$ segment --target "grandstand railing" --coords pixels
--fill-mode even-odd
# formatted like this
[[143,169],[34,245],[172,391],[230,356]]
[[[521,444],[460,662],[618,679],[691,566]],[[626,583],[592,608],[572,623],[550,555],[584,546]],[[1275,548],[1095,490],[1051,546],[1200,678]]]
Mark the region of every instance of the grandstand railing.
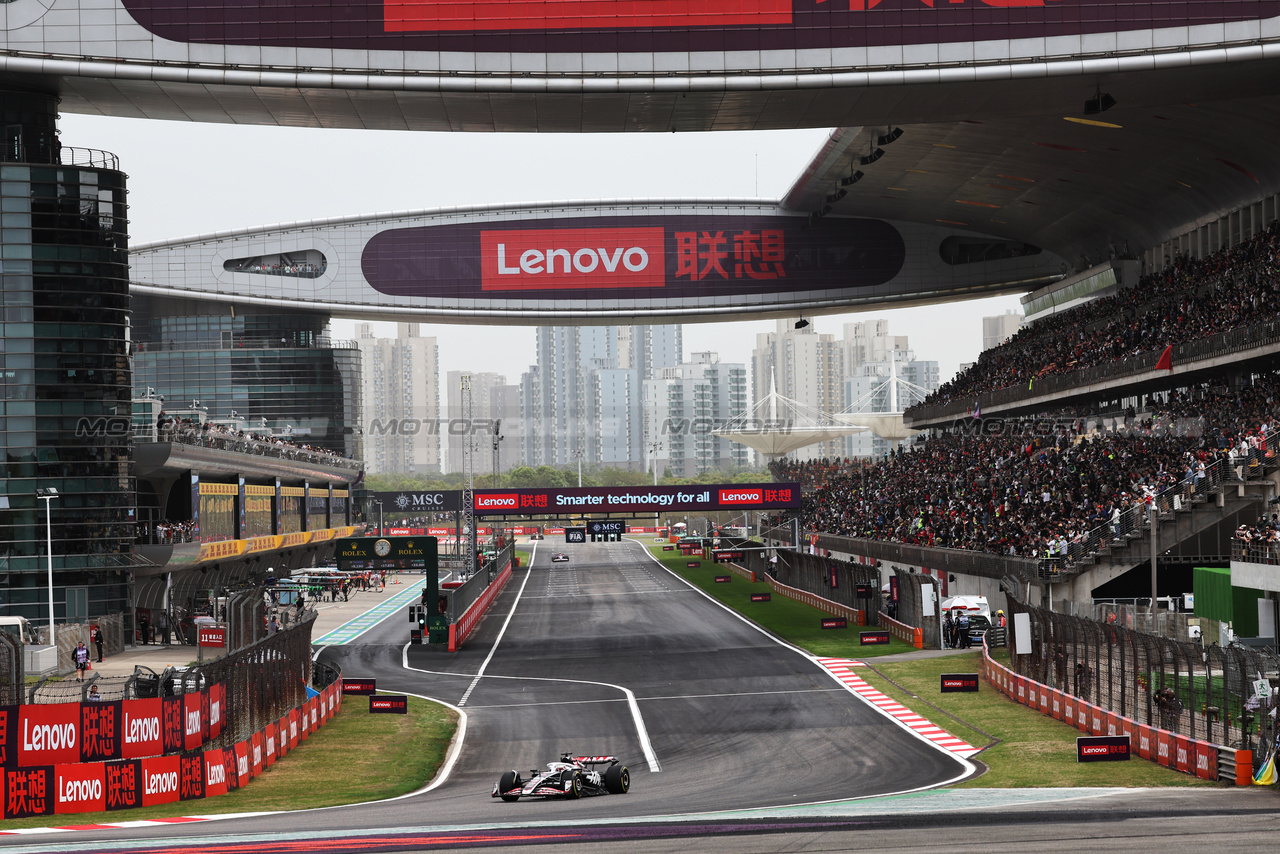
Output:
[[340,468],[359,470],[364,464],[360,461],[323,451],[303,448],[287,442],[254,439],[247,436],[214,429],[205,430],[197,426],[168,427],[158,430],[150,425],[138,425],[132,429],[134,442],[171,442],[190,446],[216,449],[251,455],[327,465]]
[[[1073,391],[1084,386],[1131,377],[1153,371],[1163,348],[1133,355],[1119,361],[1080,369],[1067,373],[1037,377],[1024,388],[1021,383],[998,390],[965,397],[957,396],[947,403],[915,406],[906,409],[905,418],[908,426],[932,423],[949,418],[961,418],[971,415],[973,403],[978,403],[981,410],[990,412],[995,407]],[[1272,344],[1280,344],[1280,319],[1252,324],[1173,346],[1172,361],[1179,365],[1213,358]]]
[[1231,560],[1235,561],[1271,565],[1280,565],[1280,542],[1245,542],[1235,538],[1232,542],[1232,549]]
[[310,341],[300,342],[274,337],[228,336],[216,339],[205,338],[150,340],[143,338],[135,339],[133,343],[136,352],[183,351],[228,350],[276,350],[280,349],[297,350],[358,350],[358,343],[353,340],[332,339],[323,337]]

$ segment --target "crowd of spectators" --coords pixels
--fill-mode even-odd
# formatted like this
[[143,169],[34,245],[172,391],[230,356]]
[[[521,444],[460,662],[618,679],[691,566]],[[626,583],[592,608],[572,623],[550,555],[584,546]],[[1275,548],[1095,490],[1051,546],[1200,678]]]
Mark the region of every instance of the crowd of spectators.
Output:
[[359,470],[361,463],[334,453],[327,449],[295,442],[286,437],[258,434],[207,421],[201,423],[189,418],[172,418],[162,411],[157,420],[157,434],[159,441],[215,448],[249,454],[322,464]]
[[259,274],[316,278],[324,273],[327,265],[308,262],[300,262],[280,264],[251,263],[229,267],[229,271]]
[[1245,242],[1198,260],[1180,256],[1165,270],[1142,277],[1139,283],[1111,296],[1036,321],[999,346],[984,351],[974,365],[927,396],[921,406],[945,404],[1013,386],[1030,387],[1036,378],[1139,357],[1153,366],[1166,347],[1261,322],[1275,320],[1280,313],[1280,223],[1273,223],[1268,230]]
[[145,544],[167,544],[192,542],[195,538],[196,526],[195,520],[173,521],[167,519],[153,524],[144,521],[137,526],[137,542]]
[[1279,427],[1272,415],[1280,398],[1280,375],[1268,374],[1239,389],[1211,385],[1176,395],[1145,413],[1098,420],[1063,418],[1021,422],[1001,421],[1001,431],[940,432],[873,464],[850,460],[779,461],[770,465],[776,481],[798,481],[806,486],[801,523],[806,530],[932,547],[966,549],[1011,556],[1064,559],[1080,555],[1080,544],[1110,525],[1112,537],[1122,533],[1120,522],[1163,494],[1189,501],[1208,484],[1258,475],[1271,453],[1266,436]]

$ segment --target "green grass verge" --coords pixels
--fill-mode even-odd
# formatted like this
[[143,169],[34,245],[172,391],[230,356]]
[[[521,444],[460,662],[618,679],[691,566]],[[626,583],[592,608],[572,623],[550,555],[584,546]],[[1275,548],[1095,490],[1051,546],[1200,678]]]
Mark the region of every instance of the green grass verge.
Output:
[[[971,745],[987,748],[975,758],[990,770],[958,787],[981,788],[1090,787],[1100,786],[1143,787],[1219,786],[1136,757],[1128,762],[1076,763],[1076,738],[1082,732],[1006,698],[984,682],[977,693],[940,693],[940,676],[944,673],[977,673],[979,651],[897,662],[875,662],[874,657],[896,652],[915,652],[912,646],[895,639],[892,647],[860,647],[854,627],[846,633],[819,629],[818,620],[825,612],[777,595],[768,603],[750,603],[750,592],[769,589],[766,583],[753,584],[736,574],[730,584],[715,584],[714,576],[729,573],[706,560],[700,568],[685,566],[691,560],[644,543],[668,568],[773,633],[819,656],[844,657],[868,660],[870,666],[858,669],[858,675],[877,689]],[[1007,650],[995,650],[994,658],[1007,664]]]
[[905,662],[874,663],[857,671],[869,684],[976,747],[990,746],[975,758],[988,766],[989,772],[958,786],[964,788],[1090,787],[1095,786],[1149,787],[1213,786],[1217,785],[1136,757],[1128,762],[1077,763],[1076,740],[1083,732],[1010,700],[983,682],[978,693],[940,693],[940,676],[944,673],[978,673],[980,653],[972,652]]
[[[752,583],[749,579],[704,559],[700,567],[690,568],[686,564],[699,559],[661,551],[661,545],[653,545],[649,549],[666,567],[724,604],[745,615],[775,635],[818,656],[860,658],[879,656],[915,650],[913,645],[892,637],[888,645],[861,646],[858,633],[865,629],[851,623],[847,629],[822,629],[820,620],[833,614],[775,593],[768,602],[751,602],[751,595],[755,593],[770,593],[771,587],[765,580]],[[732,579],[727,583],[717,583],[714,577],[727,575]]]
[[409,712],[405,715],[369,714],[362,697],[348,697],[340,712],[306,741],[241,789],[211,798],[117,812],[50,816],[3,821],[4,828],[63,826],[100,821],[128,821],[182,816],[304,809],[390,798],[418,789],[434,777],[444,758],[457,725],[457,713],[435,703],[409,696]]

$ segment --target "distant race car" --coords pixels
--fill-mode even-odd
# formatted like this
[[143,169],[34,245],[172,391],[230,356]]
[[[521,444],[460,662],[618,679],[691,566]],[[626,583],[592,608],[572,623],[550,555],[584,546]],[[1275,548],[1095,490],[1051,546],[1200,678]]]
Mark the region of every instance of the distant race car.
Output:
[[560,552],[562,553],[556,553],[551,557],[552,562],[569,562],[569,557],[566,553]]
[[[574,756],[565,752],[559,761],[548,763],[546,771],[531,770],[529,779],[523,779],[518,771],[512,770],[504,773],[492,791],[492,797],[499,797],[504,801],[513,802],[522,797],[539,797],[576,799],[585,796],[609,794],[626,794],[629,790],[630,780],[629,769],[612,756]],[[601,765],[608,765],[602,772],[595,768]]]

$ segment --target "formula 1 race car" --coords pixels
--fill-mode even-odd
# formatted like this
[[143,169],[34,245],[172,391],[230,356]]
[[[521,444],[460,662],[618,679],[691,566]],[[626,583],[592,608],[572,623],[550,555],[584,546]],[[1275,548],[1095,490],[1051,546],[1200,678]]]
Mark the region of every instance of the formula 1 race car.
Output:
[[[576,799],[584,796],[628,793],[630,784],[629,769],[612,756],[574,756],[565,752],[558,762],[549,762],[546,771],[531,770],[529,779],[523,779],[518,771],[512,770],[504,773],[492,791],[492,797],[499,797],[504,801],[513,802],[524,796],[531,796]],[[608,765],[601,774],[594,766]]]
[[560,552],[552,555],[551,562],[569,562],[569,557],[566,553]]

